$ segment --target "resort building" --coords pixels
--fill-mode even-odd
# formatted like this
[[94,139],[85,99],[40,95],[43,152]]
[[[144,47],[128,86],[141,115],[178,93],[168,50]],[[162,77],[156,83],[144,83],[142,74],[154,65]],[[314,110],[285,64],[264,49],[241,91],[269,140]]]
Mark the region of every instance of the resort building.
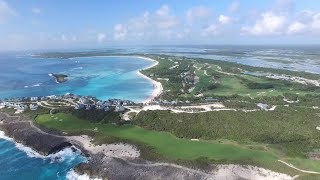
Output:
[[79,99],[79,103],[83,104],[87,104],[91,102],[87,99],[88,98],[82,97],[80,98]]
[[76,104],[74,108],[77,109],[81,109],[85,108],[85,105],[83,104]]
[[37,97],[30,97],[30,101],[38,101],[39,98]]
[[268,110],[269,106],[268,104],[259,103],[256,105],[262,109],[260,110]]
[[30,110],[37,110],[38,109],[38,105],[36,104],[30,104],[29,106]]
[[123,106],[117,105],[115,108],[116,113],[117,112],[121,112],[125,111],[125,108]]

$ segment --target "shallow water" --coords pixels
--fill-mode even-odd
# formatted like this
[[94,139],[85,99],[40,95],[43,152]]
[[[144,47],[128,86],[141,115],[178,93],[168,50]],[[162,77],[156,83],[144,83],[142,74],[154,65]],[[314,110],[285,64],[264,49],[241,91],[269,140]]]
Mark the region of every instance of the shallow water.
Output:
[[126,50],[131,53],[142,53],[140,52],[155,54],[163,54],[179,56],[184,56],[194,58],[201,58],[234,62],[246,65],[261,67],[284,69],[292,70],[297,71],[302,71],[320,74],[320,45],[305,45],[287,46],[283,45],[273,46],[262,46],[238,45],[198,45],[192,46],[162,46],[156,47],[134,48],[127,48]]
[[[0,98],[21,97],[41,96],[52,95],[61,95],[67,93],[72,93],[80,95],[91,95],[103,100],[114,98],[127,99],[137,102],[141,102],[149,97],[153,90],[153,86],[151,82],[142,77],[137,74],[137,70],[151,66],[154,62],[134,57],[94,57],[63,59],[55,59],[33,58],[29,56],[2,55],[0,58]],[[68,81],[60,84],[56,83],[54,79],[47,74],[51,73],[59,73],[68,75]]]
[[[97,57],[62,59],[53,59],[33,58],[29,56],[19,56],[9,54],[0,56],[0,98],[41,96],[71,93],[82,95],[91,95],[103,100],[111,98],[129,99],[133,101],[140,102],[148,98],[151,94],[153,90],[153,86],[151,82],[140,76],[136,73],[139,69],[148,67],[154,63],[140,58],[130,57]],[[45,157],[40,155],[28,148],[15,143],[1,134],[0,141],[0,180],[13,179],[17,180],[42,179],[48,180],[53,179],[80,179],[71,169],[78,164],[86,160],[85,157],[81,156],[80,151],[73,153],[70,147],[56,154]],[[68,75],[68,81],[60,84],[56,83],[54,79],[48,75],[50,73],[59,73]],[[87,176],[82,176],[81,179],[87,179]]]

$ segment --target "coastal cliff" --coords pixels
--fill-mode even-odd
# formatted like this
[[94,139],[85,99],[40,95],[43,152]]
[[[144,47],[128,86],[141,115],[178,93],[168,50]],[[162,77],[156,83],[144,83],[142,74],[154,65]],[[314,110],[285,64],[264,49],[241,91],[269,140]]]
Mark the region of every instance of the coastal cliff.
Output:
[[168,164],[154,163],[144,161],[138,158],[132,159],[113,157],[109,157],[102,153],[93,153],[87,150],[83,147],[82,143],[68,138],[43,131],[33,124],[33,122],[28,118],[21,115],[15,115],[13,116],[0,111],[0,130],[4,131],[6,135],[12,138],[16,141],[30,147],[34,150],[43,155],[48,155],[59,151],[65,148],[73,145],[79,147],[84,154],[90,157],[88,162],[79,164],[74,170],[79,174],[87,174],[91,177],[95,177],[105,179],[157,179],[161,178],[178,179],[205,179],[207,175],[202,173],[202,172],[180,167],[176,167]]
[[72,144],[62,137],[50,134],[42,131],[33,125],[32,121],[25,117],[21,116],[11,116],[8,114],[0,111],[0,130],[3,130],[7,136],[14,138],[18,142],[23,144],[26,146],[30,147],[36,151],[43,155],[48,155],[59,151],[67,147],[73,146]]
[[[192,179],[218,179],[232,177],[232,179],[258,179],[264,177],[271,179],[279,179],[288,180],[293,178],[288,175],[277,173],[257,167],[241,165],[212,165],[209,169],[205,171],[193,169],[169,163],[159,163],[147,161],[140,158],[140,153],[134,153],[135,149],[130,149],[131,145],[121,144],[116,144],[100,145],[96,146],[90,143],[90,136],[61,136],[56,133],[41,129],[34,125],[31,119],[22,115],[10,115],[5,112],[0,112],[0,130],[4,131],[6,135],[12,137],[16,141],[23,144],[44,155],[48,155],[62,150],[67,147],[74,146],[78,147],[88,158],[87,162],[81,163],[74,168],[75,173],[82,175],[85,174],[93,178],[116,180],[138,179],[142,180],[157,179],[175,179],[179,180]],[[128,147],[130,152],[128,157]]]

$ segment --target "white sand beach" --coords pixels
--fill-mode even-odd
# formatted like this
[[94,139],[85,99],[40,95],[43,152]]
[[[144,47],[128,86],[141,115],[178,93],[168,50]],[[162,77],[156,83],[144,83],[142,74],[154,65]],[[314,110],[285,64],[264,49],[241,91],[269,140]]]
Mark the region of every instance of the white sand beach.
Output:
[[150,103],[153,99],[161,94],[163,90],[162,84],[160,82],[156,81],[149,77],[141,73],[141,70],[143,70],[151,68],[159,64],[159,62],[153,59],[145,57],[140,56],[136,56],[134,57],[140,58],[145,60],[155,62],[151,66],[141,69],[137,72],[140,76],[150,81],[153,85],[154,90],[153,91],[149,98],[148,98],[142,102],[145,104]]

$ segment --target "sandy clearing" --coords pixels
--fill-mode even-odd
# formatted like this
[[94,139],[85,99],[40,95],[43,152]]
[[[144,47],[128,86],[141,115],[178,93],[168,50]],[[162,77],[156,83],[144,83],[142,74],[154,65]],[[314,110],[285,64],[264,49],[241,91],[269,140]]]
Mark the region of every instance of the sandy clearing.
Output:
[[71,141],[76,141],[76,142],[81,144],[83,148],[93,154],[103,153],[104,155],[108,157],[127,158],[132,159],[137,158],[140,156],[140,152],[135,146],[128,144],[123,143],[105,144],[99,145],[95,145],[91,142],[92,140],[89,136],[85,135],[80,135],[82,136],[73,136],[65,137]]

